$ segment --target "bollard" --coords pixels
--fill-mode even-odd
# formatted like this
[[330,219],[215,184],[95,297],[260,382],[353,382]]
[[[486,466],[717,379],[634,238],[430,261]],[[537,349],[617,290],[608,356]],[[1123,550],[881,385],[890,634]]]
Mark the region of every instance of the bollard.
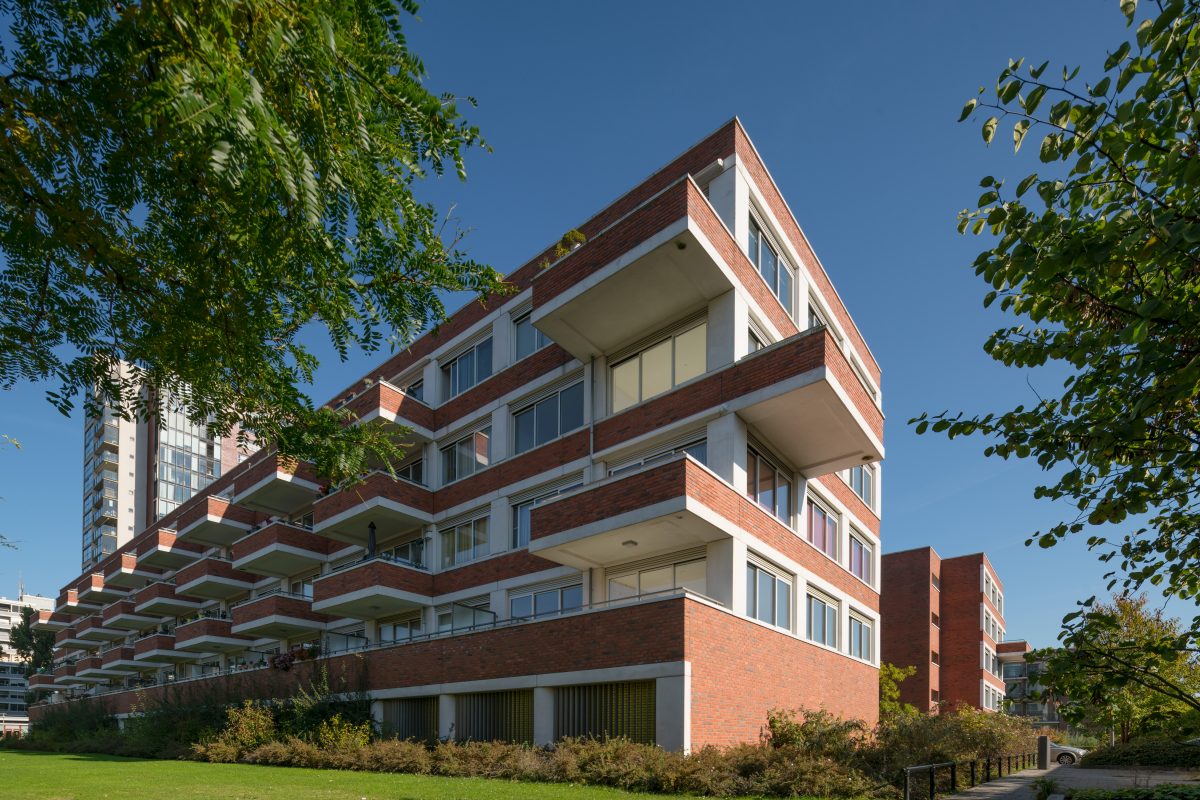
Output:
[[973,788],[976,784],[976,777],[977,761],[973,759],[970,763],[970,786]]
[[936,800],[936,766],[931,766],[929,770],[929,800]]
[[956,793],[958,789],[957,782],[957,763],[955,762],[950,765],[950,781],[951,785],[950,789],[951,793]]
[[1050,744],[1049,737],[1045,735],[1038,736],[1037,765],[1037,769],[1041,770],[1045,770],[1049,768],[1049,760]]

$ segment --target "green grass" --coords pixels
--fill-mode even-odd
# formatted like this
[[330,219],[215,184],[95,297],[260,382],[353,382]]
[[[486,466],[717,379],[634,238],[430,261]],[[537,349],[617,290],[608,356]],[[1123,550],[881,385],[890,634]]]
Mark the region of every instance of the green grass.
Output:
[[632,798],[655,798],[663,800],[663,796],[625,792],[613,789],[567,785],[522,783],[484,779],[454,778],[175,761],[140,760],[111,756],[79,754],[48,754],[0,749],[0,796],[8,800],[125,800],[160,798],[178,800],[452,800],[482,798],[488,800],[626,800]]

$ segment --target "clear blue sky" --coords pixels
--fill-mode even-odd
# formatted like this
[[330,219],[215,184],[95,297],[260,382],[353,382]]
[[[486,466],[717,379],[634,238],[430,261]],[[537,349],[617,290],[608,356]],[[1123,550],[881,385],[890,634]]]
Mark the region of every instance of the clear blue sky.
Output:
[[[427,65],[432,90],[475,96],[480,105],[471,115],[495,151],[470,155],[468,183],[446,178],[419,187],[425,198],[455,212],[472,231],[465,244],[475,258],[511,271],[735,114],[740,116],[883,368],[887,453],[883,487],[885,552],[932,544],[944,557],[985,550],[1006,584],[1008,634],[1041,645],[1053,644],[1061,617],[1076,600],[1103,591],[1103,566],[1078,542],[1046,551],[1023,547],[1026,536],[1072,510],[1031,497],[1040,473],[1036,465],[983,458],[983,443],[914,436],[905,422],[920,411],[999,409],[1034,399],[1029,384],[1053,392],[1058,381],[993,364],[980,347],[1000,318],[980,307],[984,288],[969,266],[983,243],[955,233],[955,213],[976,199],[983,174],[1020,178],[1033,168],[1036,145],[1014,159],[1006,132],[989,151],[981,142],[978,123],[955,124],[961,107],[980,85],[991,85],[1010,56],[1095,67],[1126,32],[1115,0],[1048,3],[1036,0],[1005,3],[617,2],[576,4],[525,1],[428,3],[407,34]],[[21,542],[19,551],[0,551],[0,594],[14,594],[19,570],[30,590],[51,594],[79,571],[82,423],[58,416],[42,398],[42,388],[25,387],[0,396],[0,430],[22,440],[22,451],[0,451],[0,530]],[[328,355],[313,395],[321,400],[366,372],[378,356],[341,364]],[[1174,602],[1172,614],[1192,616],[1195,605]]]

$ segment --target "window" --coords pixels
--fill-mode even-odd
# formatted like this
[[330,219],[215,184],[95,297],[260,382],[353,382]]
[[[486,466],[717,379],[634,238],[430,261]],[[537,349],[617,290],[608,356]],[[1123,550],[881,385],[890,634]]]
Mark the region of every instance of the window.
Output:
[[747,615],[758,620],[790,630],[792,583],[790,577],[785,578],[753,562],[748,562],[746,578],[747,600]]
[[397,469],[397,477],[417,484],[424,485],[423,468],[423,459],[418,459]]
[[704,439],[693,442],[654,453],[654,454],[614,468],[609,469],[609,476],[613,476],[630,471],[658,462],[668,460],[679,453],[684,452],[703,464],[707,464],[707,443]]
[[809,329],[821,326],[827,326],[828,324],[824,316],[813,299],[811,297],[808,304],[808,327]]
[[522,594],[510,595],[509,603],[510,619],[522,619],[555,614],[565,611],[577,610],[582,607],[582,585],[572,586]]
[[299,595],[309,599],[313,597],[313,581],[317,574],[308,575],[308,576],[291,579],[288,591],[294,595]]
[[513,518],[512,547],[516,549],[529,545],[531,526],[531,513],[533,508],[547,500],[579,487],[581,483],[574,483],[568,486],[553,490],[539,496],[512,506]]
[[706,560],[701,559],[644,569],[610,577],[608,581],[608,599],[613,600],[634,597],[647,594],[683,589],[701,594],[706,593]]
[[810,640],[834,648],[838,647],[838,608],[836,603],[822,596],[811,594],[807,595],[807,635]]
[[516,350],[516,359],[520,360],[535,352],[550,343],[549,339],[539,330],[534,327],[531,321],[531,312],[527,312],[513,321]]
[[936,627],[940,627],[940,616],[935,612],[931,612],[931,624]]
[[391,548],[387,553],[392,558],[410,563],[418,567],[424,567],[424,558],[425,540],[422,538],[417,538]]
[[873,556],[873,547],[864,539],[852,532],[850,538],[850,572],[868,584],[872,582]]
[[484,516],[441,531],[441,542],[442,550],[441,565],[445,568],[475,560],[489,554],[488,518]]
[[871,466],[862,465],[850,468],[850,485],[852,489],[868,507],[873,507],[874,485],[874,470]]
[[421,616],[419,614],[400,619],[392,620],[380,623],[378,637],[380,642],[394,642],[405,641],[421,634],[422,630]]
[[441,449],[443,470],[442,483],[446,484],[469,476],[490,464],[490,426],[473,433]]
[[442,367],[443,381],[443,399],[447,400],[456,396],[476,385],[492,374],[492,341],[489,337],[461,354],[452,361]]
[[437,607],[435,611],[438,632],[465,629],[492,624],[496,619],[496,614],[488,609],[488,598],[478,598],[468,601],[451,603],[447,605]]
[[809,508],[808,541],[818,549],[836,560],[838,553],[838,521],[837,516],[810,499]]
[[932,689],[930,693],[930,697],[932,702],[940,702],[940,694],[939,690]]
[[795,274],[793,270],[770,243],[760,227],[755,221],[751,219],[748,252],[750,259],[755,265],[766,284],[780,301],[790,318],[793,312],[793,289],[795,282]]
[[703,322],[693,327],[660,341],[610,367],[611,406],[614,413],[665,392],[677,385],[705,373],[706,367],[707,323]]
[[765,347],[762,339],[752,328],[748,334],[748,352],[751,353],[757,352]]
[[747,495],[772,514],[791,526],[791,481],[789,477],[761,455],[754,448],[749,448],[747,458]]
[[515,413],[515,453],[521,453],[546,443],[583,425],[584,406],[583,383],[579,382],[559,391]]
[[931,573],[931,582],[932,586],[940,592],[941,588],[940,577],[935,573]]
[[417,380],[403,389],[403,392],[409,396],[419,401],[424,401],[424,391],[423,380]]
[[851,614],[849,622],[849,630],[850,640],[849,645],[850,655],[868,661],[872,660],[873,631],[872,624],[868,621]]
[[940,665],[940,654],[936,651],[931,651],[930,657],[931,663],[936,665]]

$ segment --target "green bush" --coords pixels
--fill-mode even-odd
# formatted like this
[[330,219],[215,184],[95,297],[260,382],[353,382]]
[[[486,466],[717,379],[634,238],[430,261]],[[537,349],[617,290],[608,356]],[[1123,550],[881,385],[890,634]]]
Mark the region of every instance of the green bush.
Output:
[[1112,790],[1101,790],[1097,789],[1077,790],[1070,792],[1068,796],[1073,800],[1200,800],[1200,785],[1194,784],[1162,784],[1151,787],[1140,787]]
[[247,699],[241,706],[227,709],[225,724],[219,735],[193,745],[192,753],[203,760],[221,763],[232,763],[241,759],[245,753],[274,739],[276,732],[275,719],[270,709]]
[[335,713],[332,717],[319,723],[314,734],[314,743],[319,747],[326,750],[359,749],[364,747],[370,742],[372,734],[372,725],[368,722],[356,723],[343,719],[340,713]]
[[1140,739],[1128,743],[1102,747],[1088,752],[1080,762],[1082,767],[1113,767],[1136,766],[1194,769],[1200,768],[1200,745],[1190,745],[1163,739]]

